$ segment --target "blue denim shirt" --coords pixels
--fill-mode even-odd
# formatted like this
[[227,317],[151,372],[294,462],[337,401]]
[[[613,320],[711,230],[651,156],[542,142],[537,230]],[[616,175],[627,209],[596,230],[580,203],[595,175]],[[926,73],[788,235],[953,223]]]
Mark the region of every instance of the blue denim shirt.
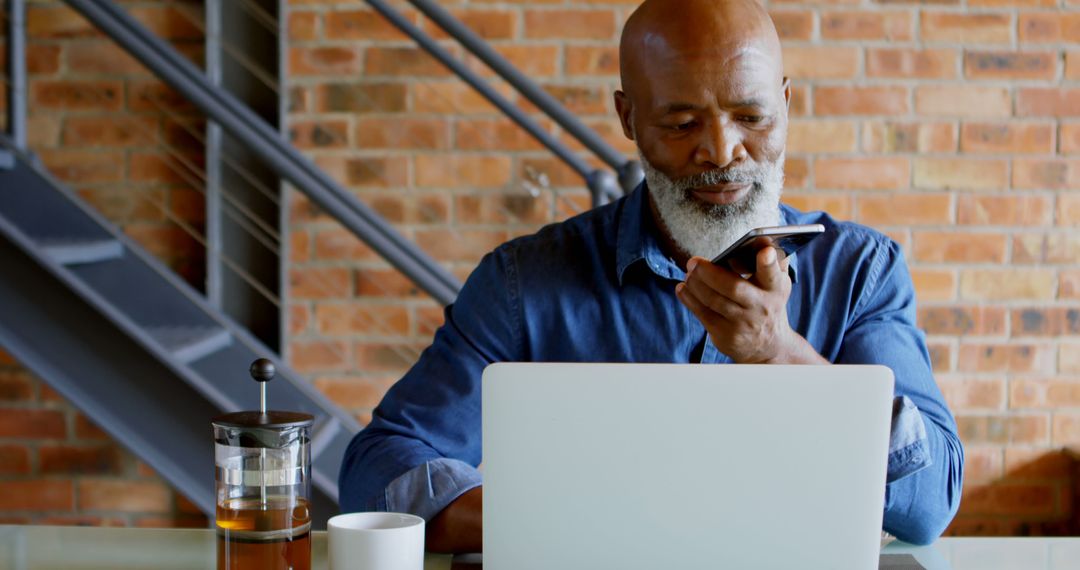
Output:
[[[455,303],[446,309],[445,322],[413,368],[387,392],[368,426],[349,444],[340,475],[340,502],[343,511],[382,510],[414,513],[429,520],[461,494],[483,482],[476,468],[481,462],[480,374],[486,365],[499,361],[730,363],[731,359],[714,348],[700,322],[676,298],[673,287],[686,277],[682,269],[662,252],[648,206],[647,189],[642,187],[621,200],[505,244],[486,256],[467,281]],[[915,326],[915,293],[900,247],[882,234],[856,224],[839,222],[822,213],[803,213],[781,205],[783,224],[823,223],[827,231],[791,258],[792,291],[787,307],[790,324],[824,357],[833,363],[886,365],[895,372],[895,396],[883,528],[902,540],[924,544],[937,538],[956,512],[960,499],[963,457],[955,423],[934,380],[924,336]]]

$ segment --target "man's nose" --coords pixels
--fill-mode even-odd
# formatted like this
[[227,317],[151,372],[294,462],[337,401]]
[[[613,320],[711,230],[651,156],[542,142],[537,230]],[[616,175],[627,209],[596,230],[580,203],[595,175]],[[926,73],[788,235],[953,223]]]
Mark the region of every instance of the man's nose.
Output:
[[746,157],[747,152],[738,127],[731,121],[724,119],[718,119],[707,122],[706,128],[702,129],[702,135],[695,152],[694,161],[697,165],[712,168],[725,168],[733,162],[738,161]]

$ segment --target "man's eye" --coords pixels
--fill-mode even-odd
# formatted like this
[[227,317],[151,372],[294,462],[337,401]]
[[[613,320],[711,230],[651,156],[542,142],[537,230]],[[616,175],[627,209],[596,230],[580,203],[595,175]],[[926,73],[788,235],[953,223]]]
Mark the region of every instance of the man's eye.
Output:
[[759,123],[765,120],[767,117],[756,115],[747,115],[740,117],[741,121],[749,123]]
[[685,131],[691,129],[696,123],[692,121],[686,121],[688,122],[683,122],[675,124],[670,126],[671,129],[675,131]]

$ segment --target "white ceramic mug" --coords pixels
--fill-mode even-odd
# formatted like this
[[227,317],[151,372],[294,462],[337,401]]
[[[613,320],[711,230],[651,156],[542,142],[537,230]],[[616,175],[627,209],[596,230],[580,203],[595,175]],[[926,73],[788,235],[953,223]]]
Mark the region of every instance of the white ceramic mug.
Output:
[[425,520],[411,514],[375,512],[340,514],[329,519],[328,526],[329,570],[423,570],[424,558]]

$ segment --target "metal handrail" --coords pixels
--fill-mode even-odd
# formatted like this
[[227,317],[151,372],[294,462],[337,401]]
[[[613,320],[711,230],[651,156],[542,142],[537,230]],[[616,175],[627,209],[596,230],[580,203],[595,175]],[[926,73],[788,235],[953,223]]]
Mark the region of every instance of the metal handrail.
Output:
[[25,53],[25,9],[24,0],[7,0],[5,9],[8,27],[7,31],[8,43],[6,67],[9,79],[7,88],[7,129],[13,144],[19,151],[25,151],[27,147],[26,110],[26,89],[27,73]]
[[170,86],[185,97],[232,136],[244,144],[280,176],[311,198],[314,203],[333,215],[381,256],[440,303],[452,303],[461,287],[460,281],[416,246],[403,237],[379,215],[358,200],[278,135],[274,130],[231,94],[213,85],[199,69],[109,0],[64,0],[67,4],[80,13]]
[[417,7],[507,81],[512,86],[599,157],[617,170],[617,175],[605,169],[594,169],[583,159],[546,131],[521,109],[495,90],[490,83],[444,49],[430,36],[383,0],[365,0],[371,7],[438,61],[469,85],[582,177],[589,189],[595,206],[617,198],[637,185],[643,175],[638,177],[630,188],[620,188],[620,181],[633,179],[633,172],[640,172],[640,166],[634,161],[628,161],[576,118],[557,101],[522,74],[474,33],[442,9],[429,4]]

